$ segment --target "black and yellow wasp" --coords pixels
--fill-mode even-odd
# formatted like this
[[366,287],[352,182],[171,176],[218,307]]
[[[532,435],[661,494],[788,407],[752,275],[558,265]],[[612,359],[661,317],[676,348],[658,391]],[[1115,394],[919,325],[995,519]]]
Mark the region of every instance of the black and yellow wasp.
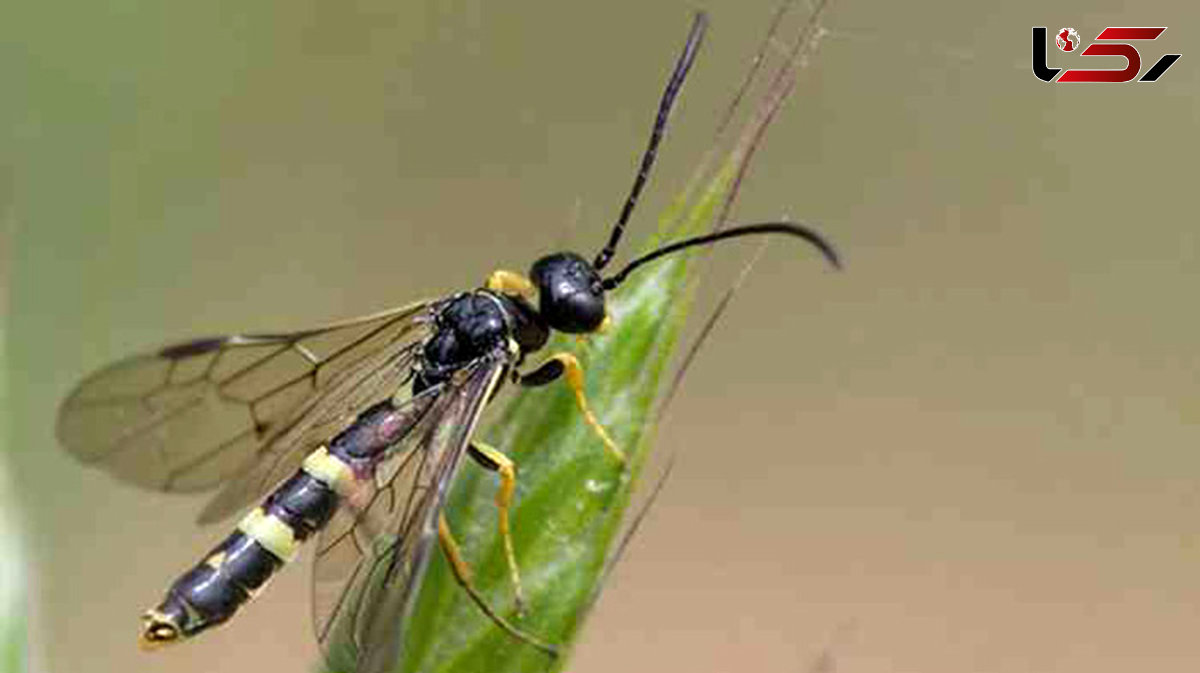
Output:
[[527,275],[494,271],[481,288],[340,323],[295,332],[222,336],[188,341],[114,363],[85,379],[60,406],[58,438],[73,455],[137,486],[168,492],[218,491],[199,516],[202,523],[215,522],[258,502],[225,539],[171,585],[160,603],[145,614],[139,641],[148,649],[178,642],[229,620],[313,535],[317,535],[313,596],[316,637],[327,650],[336,637],[350,639],[359,673],[391,671],[401,654],[402,633],[436,543],[440,545],[458,579],[478,605],[511,634],[552,654],[555,648],[507,624],[475,591],[441,508],[464,455],[499,475],[499,525],[515,598],[521,601],[521,581],[512,545],[508,512],[516,481],[514,463],[500,451],[472,439],[481,412],[505,382],[537,387],[565,378],[586,421],[601,438],[615,466],[624,464],[623,454],[590,411],[584,392],[584,373],[574,355],[559,352],[524,372],[525,357],[543,348],[553,331],[583,335],[603,330],[609,319],[605,296],[639,266],[680,250],[749,234],[784,234],[810,241],[834,266],[839,262],[833,248],[811,229],[785,222],[748,225],[674,242],[632,261],[614,275],[603,277],[648,176],[673,103],[696,56],[707,22],[699,13],[666,86],[636,178],[606,245],[592,261],[567,251],[538,258]]

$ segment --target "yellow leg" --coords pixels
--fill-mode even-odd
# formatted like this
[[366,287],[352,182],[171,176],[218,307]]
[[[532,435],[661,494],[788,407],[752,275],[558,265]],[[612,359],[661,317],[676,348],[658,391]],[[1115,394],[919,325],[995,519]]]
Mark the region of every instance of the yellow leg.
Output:
[[499,530],[502,540],[515,596],[518,613],[524,613],[524,593],[516,560],[510,525],[510,509],[516,484],[516,471],[514,462],[507,456],[489,445],[476,441],[470,447],[473,457],[487,468],[498,473],[500,480],[500,486],[495,499],[499,517]]
[[485,284],[486,289],[510,295],[519,295],[531,300],[536,296],[536,288],[530,280],[521,274],[504,270],[496,270],[490,274]]
[[558,655],[556,647],[515,627],[496,612],[484,599],[472,583],[470,567],[460,554],[459,547],[452,534],[443,513],[438,521],[439,540],[456,579],[479,609],[490,619],[513,638],[530,645],[553,657]]
[[454,573],[460,584],[473,586],[471,568],[462,556],[458,545],[452,534],[444,514],[439,516],[439,538],[441,545]]
[[583,369],[578,360],[573,354],[564,352],[553,355],[549,360],[556,360],[563,366],[566,382],[574,394],[578,406],[586,421],[600,438],[609,454],[622,465],[625,463],[625,455],[611,438],[592,412],[586,399]]

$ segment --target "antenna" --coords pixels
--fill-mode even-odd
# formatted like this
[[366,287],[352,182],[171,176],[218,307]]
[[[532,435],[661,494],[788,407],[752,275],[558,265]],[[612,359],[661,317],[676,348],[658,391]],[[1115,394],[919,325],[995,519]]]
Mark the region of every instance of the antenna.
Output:
[[697,12],[682,52],[676,64],[662,96],[647,148],[643,153],[640,167],[637,173],[631,190],[624,204],[608,242],[594,260],[593,267],[599,271],[610,262],[639,197],[648,179],[651,168],[654,162],[657,150],[665,131],[668,118],[677,96],[694,61],[708,23],[707,15],[703,12]]
[[664,246],[630,262],[620,271],[611,277],[603,279],[602,286],[605,290],[610,290],[622,283],[631,272],[641,266],[662,257],[690,247],[712,244],[722,240],[752,235],[783,234],[801,238],[814,246],[834,268],[841,269],[841,262],[835,248],[819,234],[813,230],[801,225],[781,222],[770,222],[741,226],[706,235],[686,239]]

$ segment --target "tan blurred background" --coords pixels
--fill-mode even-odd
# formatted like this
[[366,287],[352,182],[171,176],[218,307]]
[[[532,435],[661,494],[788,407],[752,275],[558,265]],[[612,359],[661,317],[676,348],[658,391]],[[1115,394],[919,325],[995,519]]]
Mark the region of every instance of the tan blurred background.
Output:
[[[772,132],[737,208],[740,221],[790,215],[819,223],[846,254],[847,273],[833,276],[787,246],[772,246],[697,363],[660,432],[660,446],[681,449],[679,466],[586,630],[571,671],[806,672],[828,646],[837,672],[1194,672],[1200,664],[1200,451],[1195,174],[1200,14],[1194,3],[896,3],[837,0],[825,23],[832,31]],[[51,672],[309,671],[316,655],[307,621],[307,568],[292,568],[232,626],[179,650],[147,657],[134,648],[138,612],[222,533],[191,528],[199,502],[134,491],[75,463],[57,448],[51,428],[57,403],[79,377],[114,358],[194,334],[299,327],[472,285],[497,264],[522,269],[538,254],[565,243],[590,251],[599,246],[629,184],[662,83],[696,2],[298,2],[246,7],[241,2],[28,5],[4,20],[4,191],[16,221],[11,307],[12,457],[35,561],[33,667]],[[776,3],[708,0],[713,25],[633,229],[639,237],[692,170]],[[1088,40],[1106,25],[1169,25],[1160,41],[1143,47],[1145,66],[1167,51],[1184,56],[1157,84],[1048,86],[1030,74],[1030,26],[1074,26]],[[754,245],[721,253],[700,306],[710,306]]]

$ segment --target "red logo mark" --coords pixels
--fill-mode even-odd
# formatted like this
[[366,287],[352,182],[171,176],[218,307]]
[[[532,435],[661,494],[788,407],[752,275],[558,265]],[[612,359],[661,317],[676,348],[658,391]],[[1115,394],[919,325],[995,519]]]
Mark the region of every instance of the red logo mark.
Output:
[[[1064,72],[1058,79],[1059,83],[1072,82],[1129,82],[1136,78],[1141,68],[1140,54],[1134,46],[1125,43],[1109,44],[1098,44],[1092,43],[1081,52],[1081,56],[1123,56],[1128,63],[1123,70],[1071,69]],[[1100,33],[1096,40],[1153,40],[1158,38],[1166,28],[1123,28],[1107,27]]]
[[1078,47],[1080,40],[1078,33],[1074,28],[1062,28],[1056,37],[1056,45],[1061,51],[1070,52]]
[[[1154,41],[1165,31],[1167,27],[1106,27],[1095,39],[1097,43],[1090,44],[1080,52],[1080,56],[1119,56],[1125,59],[1125,67],[1121,69],[1069,69],[1058,76],[1061,69],[1048,67],[1046,60],[1046,48],[1047,32],[1045,27],[1033,27],[1033,69],[1035,76],[1047,82],[1055,81],[1057,75],[1057,82],[1091,82],[1118,83],[1134,81],[1141,70],[1141,56],[1137,48],[1127,42],[1134,41]],[[1137,81],[1154,82],[1179,58],[1181,54],[1165,54]],[[1062,52],[1074,52],[1080,44],[1079,35],[1073,28],[1063,28],[1055,36],[1055,44]]]

